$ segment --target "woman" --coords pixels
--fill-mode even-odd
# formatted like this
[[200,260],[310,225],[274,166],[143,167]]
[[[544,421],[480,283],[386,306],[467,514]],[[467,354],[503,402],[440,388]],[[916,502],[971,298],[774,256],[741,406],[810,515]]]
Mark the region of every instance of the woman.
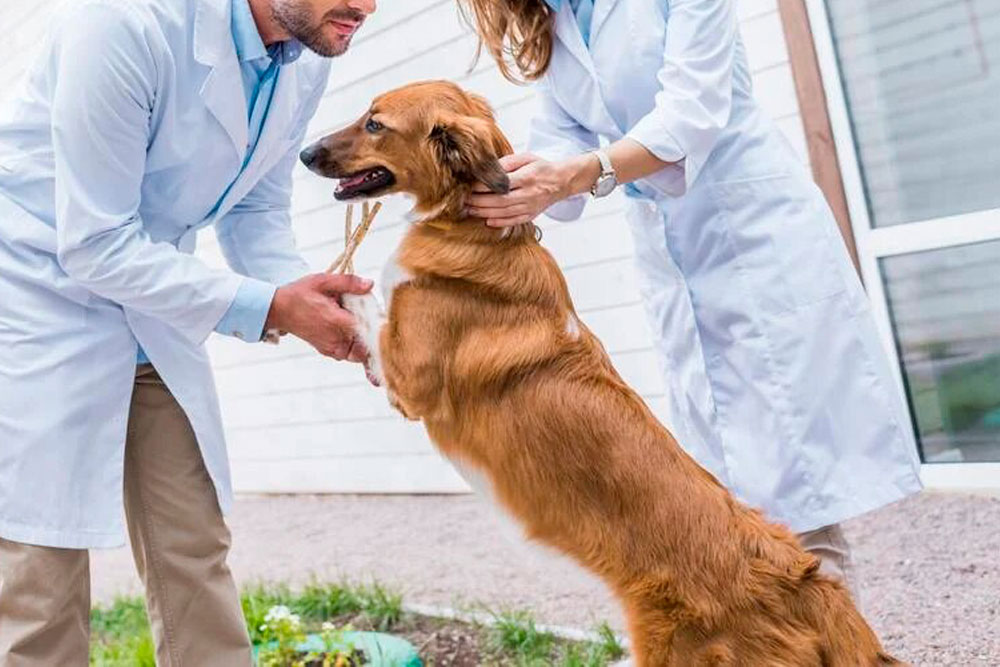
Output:
[[462,0],[484,44],[508,79],[536,80],[540,107],[532,126],[531,153],[504,158],[513,188],[508,195],[476,194],[470,199],[469,212],[495,226],[519,225],[544,212],[560,221],[579,218],[588,195],[600,198],[624,183],[644,302],[663,364],[671,406],[670,424],[682,446],[741,498],[799,533],[805,547],[820,557],[824,571],[844,579],[849,553],[838,523],[920,490],[912,435],[865,297],[825,199],[784,139],[755,103],[732,0]]

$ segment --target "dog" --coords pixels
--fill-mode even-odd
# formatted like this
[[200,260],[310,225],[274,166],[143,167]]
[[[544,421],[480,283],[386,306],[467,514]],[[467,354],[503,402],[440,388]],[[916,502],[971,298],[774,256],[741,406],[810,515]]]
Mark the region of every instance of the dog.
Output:
[[414,199],[414,221],[396,250],[394,275],[385,286],[387,313],[382,313],[372,297],[345,297],[345,304],[358,318],[358,333],[371,351],[370,370],[384,385],[394,406],[407,418],[422,421],[435,446],[460,469],[486,479],[496,500],[522,524],[527,537],[557,548],[602,578],[625,608],[633,658],[640,667],[741,666],[812,666],[849,667],[904,664],[886,654],[840,582],[820,574],[818,560],[804,551],[786,528],[766,522],[760,513],[737,502],[715,478],[692,460],[615,370],[600,342],[577,317],[562,273],[540,242],[534,224],[499,230],[464,215],[465,199],[478,182],[501,194],[510,186],[498,158],[513,151],[485,100],[447,81],[412,83],[377,97],[360,120],[304,149],[301,160],[315,173],[340,180],[334,196],[343,202],[404,192]]

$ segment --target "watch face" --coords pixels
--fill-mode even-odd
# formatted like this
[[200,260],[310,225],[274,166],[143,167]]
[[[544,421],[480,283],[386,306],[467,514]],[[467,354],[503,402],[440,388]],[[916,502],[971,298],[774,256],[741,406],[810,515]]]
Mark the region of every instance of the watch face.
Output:
[[615,188],[617,184],[614,175],[606,175],[599,178],[599,179],[595,185],[593,193],[595,197],[603,197],[609,195]]

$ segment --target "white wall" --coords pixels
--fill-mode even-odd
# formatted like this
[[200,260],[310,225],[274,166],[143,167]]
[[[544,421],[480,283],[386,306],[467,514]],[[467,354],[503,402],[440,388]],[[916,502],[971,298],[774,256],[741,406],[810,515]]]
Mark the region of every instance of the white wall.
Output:
[[[433,449],[419,425],[406,422],[389,408],[381,392],[369,387],[359,366],[333,363],[317,357],[308,346],[287,337],[277,348],[216,337],[210,343],[222,400],[236,488],[241,491],[448,492],[465,491],[465,485]],[[531,90],[506,83],[485,57],[469,72],[476,41],[459,21],[454,0],[382,0],[378,11],[358,35],[349,53],[335,61],[327,93],[308,131],[313,139],[357,117],[378,92],[418,79],[449,78],[490,98],[500,122],[517,148],[524,146],[531,103]],[[583,221],[568,226],[543,220],[544,242],[563,267],[580,315],[604,343],[620,372],[656,412],[662,413],[663,387],[638,296],[632,264],[632,246],[621,212],[621,198],[612,197],[590,206]],[[738,6],[758,97],[803,157],[806,151],[785,44],[775,0],[742,0]],[[343,208],[332,199],[333,183],[297,170],[293,200],[294,225],[300,248],[318,271],[337,255],[342,244]],[[375,275],[404,230],[402,202],[388,201],[355,261],[359,273]],[[20,45],[32,45],[43,28],[51,0],[6,0],[0,8],[0,26]],[[5,96],[10,82],[27,62],[21,48],[7,48],[8,56],[0,65],[0,96]],[[213,234],[202,234],[199,253],[212,263],[220,262]]]

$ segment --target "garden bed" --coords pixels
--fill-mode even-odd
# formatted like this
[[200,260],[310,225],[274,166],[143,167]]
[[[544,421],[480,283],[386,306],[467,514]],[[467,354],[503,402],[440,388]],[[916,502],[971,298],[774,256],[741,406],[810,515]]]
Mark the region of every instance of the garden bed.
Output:
[[[419,662],[430,667],[472,667],[482,665],[501,667],[602,667],[620,658],[623,652],[613,632],[604,624],[595,631],[595,641],[575,641],[559,637],[538,627],[528,611],[492,612],[476,615],[477,621],[441,618],[404,611],[401,596],[378,585],[362,586],[316,583],[295,591],[280,585],[258,585],[242,592],[242,603],[250,635],[258,650],[260,667],[352,667],[369,664],[410,666],[414,663],[372,660],[356,637],[371,639],[376,632],[409,642],[419,656]],[[121,598],[109,607],[95,608],[92,614],[91,664],[106,667],[155,667],[153,646],[142,601],[137,598]],[[296,650],[308,636],[312,652]]]

